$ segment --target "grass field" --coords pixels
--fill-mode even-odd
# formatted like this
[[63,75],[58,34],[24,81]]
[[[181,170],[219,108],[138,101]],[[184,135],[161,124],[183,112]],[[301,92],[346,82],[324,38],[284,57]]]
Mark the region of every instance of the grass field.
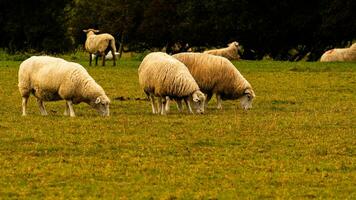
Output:
[[[223,101],[223,110],[217,110],[215,98],[210,102],[205,115],[178,114],[175,104],[171,106],[171,113],[166,116],[152,115],[149,102],[135,99],[145,97],[138,84],[137,69],[140,61],[136,59],[124,59],[114,68],[109,60],[106,67],[88,67],[87,60],[76,58],[75,62],[80,62],[106,91],[112,101],[110,118],[101,117],[85,103],[74,106],[77,117],[71,118],[62,115],[64,108],[64,101],[46,103],[49,116],[41,116],[34,97],[30,98],[27,117],[21,117],[21,99],[17,87],[17,72],[20,61],[0,61],[0,97],[1,101],[0,114],[0,199],[66,199],[71,198],[98,199],[292,199],[356,199],[356,110],[356,63],[279,62],[275,61],[243,61],[234,63],[239,70],[252,85],[257,96],[254,102],[252,110],[245,112],[238,108],[239,103],[235,101]],[[116,100],[125,97],[126,101]]]

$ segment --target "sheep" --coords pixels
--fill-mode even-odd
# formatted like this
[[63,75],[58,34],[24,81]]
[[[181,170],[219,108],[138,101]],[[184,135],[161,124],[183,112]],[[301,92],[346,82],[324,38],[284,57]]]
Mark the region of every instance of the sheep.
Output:
[[229,99],[233,100],[239,98],[241,107],[245,110],[252,108],[252,102],[255,97],[255,94],[249,82],[245,79],[231,62],[227,59],[221,56],[217,56],[201,53],[180,53],[172,56],[184,64],[185,64],[196,81],[198,85],[202,92],[206,94],[206,107],[208,102],[211,98],[214,93],[217,99],[217,108],[220,109],[222,108],[221,101]]
[[228,47],[219,49],[208,50],[203,52],[203,53],[220,56],[224,57],[230,60],[239,60],[240,58],[239,53],[238,55],[239,43],[235,41],[233,42],[228,44]]
[[109,116],[109,108],[110,100],[105,93],[102,87],[96,83],[94,79],[90,76],[84,67],[76,63],[65,61],[64,59],[47,56],[32,56],[21,63],[19,68],[18,77],[18,85],[20,93],[22,97],[22,115],[26,117],[26,109],[28,100],[31,93],[36,97],[39,108],[42,115],[48,115],[44,106],[44,101],[49,101],[66,100],[66,105],[64,115],[68,115],[73,118],[75,115],[72,105],[84,102],[88,104],[99,112],[103,116]]
[[346,61],[356,61],[356,43],[355,43],[348,48],[337,48],[326,51],[321,57],[320,60],[320,62],[332,62],[341,61],[339,62]]
[[188,43],[178,42],[180,41],[173,43],[171,42],[167,44],[165,48],[165,52],[170,55],[183,52],[187,52],[189,49],[190,48]]
[[[116,49],[115,42],[115,38],[111,35],[107,33],[100,34],[96,35],[97,34],[94,34],[99,32],[99,30],[92,29],[83,30],[86,34],[87,38],[85,44],[85,48],[88,53],[89,51],[89,66],[91,66],[92,60],[92,54],[98,55],[95,61],[95,65],[97,65],[98,57],[99,56],[103,57],[102,58],[102,66],[105,66],[105,59],[106,59],[105,55],[110,51],[112,52],[112,55],[115,55]],[[117,57],[113,56],[113,66],[117,65],[116,64],[116,58]]]
[[[183,63],[180,62],[168,54],[161,52],[153,52],[146,56],[141,63],[138,69],[139,83],[150,100],[153,114],[166,114],[166,108],[167,98],[178,99],[184,99],[187,103],[190,113],[193,113],[190,103],[193,104],[197,113],[203,114],[204,112],[205,95],[200,90],[196,82]],[[158,97],[158,109],[156,106],[155,97]]]

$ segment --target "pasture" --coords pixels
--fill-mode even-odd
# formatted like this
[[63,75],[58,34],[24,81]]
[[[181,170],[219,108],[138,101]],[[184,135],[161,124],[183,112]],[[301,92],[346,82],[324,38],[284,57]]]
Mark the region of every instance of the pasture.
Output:
[[144,100],[145,96],[138,83],[137,69],[140,62],[139,59],[124,58],[118,62],[116,67],[112,67],[112,62],[108,61],[106,67],[88,67],[88,59],[75,57],[74,61],[81,63],[104,89],[112,101],[110,108],[111,116],[106,118],[100,116],[85,103],[73,106],[77,116],[73,118],[63,116],[64,101],[45,103],[49,116],[41,116],[34,97],[30,97],[27,117],[21,117],[21,99],[17,86],[17,72],[20,61],[0,61],[0,199],[41,199],[45,198],[56,199],[81,198],[90,199],[245,199],[356,199],[356,110],[356,63],[279,62],[275,61],[242,61],[233,63],[253,86],[256,96],[252,109],[246,112],[238,108],[239,101],[223,101],[223,110],[217,110],[215,98],[211,101],[204,115],[190,115],[186,113],[178,113],[175,105],[171,104],[171,112],[166,116],[152,115],[149,102]]

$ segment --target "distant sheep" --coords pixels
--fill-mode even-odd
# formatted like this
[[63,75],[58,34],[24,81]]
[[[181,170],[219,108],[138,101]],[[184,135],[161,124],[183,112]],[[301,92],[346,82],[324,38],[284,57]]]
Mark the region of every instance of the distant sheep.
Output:
[[[116,51],[115,40],[115,38],[111,35],[106,33],[95,35],[97,34],[94,34],[99,32],[99,30],[92,29],[88,29],[82,31],[86,33],[87,38],[85,44],[85,48],[88,53],[89,51],[89,64],[91,67],[92,59],[92,54],[98,55],[97,56],[95,61],[95,65],[97,65],[98,57],[99,56],[103,57],[102,58],[102,66],[105,66],[105,61],[106,57],[105,56],[110,50],[114,56]],[[116,60],[115,56],[113,58],[113,66],[117,65],[116,64]]]
[[66,105],[64,114],[74,117],[75,115],[72,105],[84,102],[88,104],[104,116],[109,116],[109,108],[110,100],[106,95],[102,87],[96,83],[94,79],[90,76],[84,67],[76,63],[64,61],[63,59],[46,56],[32,56],[32,57],[22,62],[19,69],[18,78],[19,83],[18,84],[19,90],[22,97],[22,115],[26,116],[26,109],[28,100],[31,93],[36,97],[40,111],[42,115],[47,115],[44,105],[44,101],[55,101],[64,99],[66,101]]
[[[159,52],[155,52],[147,55],[143,60],[138,69],[139,82],[144,91],[151,100],[152,111],[155,115],[157,113],[166,114],[166,103],[167,97],[174,99],[184,99],[188,104],[190,112],[193,112],[190,104],[193,103],[197,113],[204,113],[204,108],[205,96],[200,90],[197,83],[184,65],[173,57],[165,53]],[[157,109],[154,97],[158,97],[159,105]]]
[[187,52],[190,48],[188,43],[178,42],[174,42],[176,43],[171,44],[173,43],[168,43],[166,46],[166,53],[170,55],[183,52]]
[[230,60],[239,60],[240,58],[239,53],[238,55],[239,43],[235,41],[229,44],[228,43],[228,47],[219,49],[216,49],[204,51],[204,53],[214,55],[221,56],[226,58]]
[[217,100],[217,108],[222,109],[221,100],[233,99],[239,99],[242,108],[246,110],[252,107],[252,102],[255,96],[255,94],[251,86],[247,80],[243,77],[233,64],[227,59],[221,56],[217,56],[201,53],[179,53],[172,56],[177,59],[186,65],[192,75],[198,84],[201,91],[207,95],[206,104],[211,98],[213,94],[216,94]]
[[339,62],[346,61],[356,61],[356,43],[355,43],[348,48],[337,48],[326,51],[321,57],[320,60],[322,62],[334,62],[341,61]]

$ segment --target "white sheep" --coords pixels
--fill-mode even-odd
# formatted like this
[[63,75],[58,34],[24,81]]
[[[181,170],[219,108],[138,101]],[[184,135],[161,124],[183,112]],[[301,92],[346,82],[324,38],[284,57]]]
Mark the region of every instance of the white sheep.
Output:
[[356,43],[355,43],[348,48],[337,48],[326,51],[321,57],[320,60],[322,62],[332,62],[341,61],[339,62],[346,61],[356,61]]
[[204,53],[214,55],[221,56],[226,58],[230,60],[239,60],[240,58],[239,53],[238,55],[239,43],[235,41],[233,42],[228,44],[228,47],[219,49],[216,49],[204,51]]
[[[166,101],[167,97],[175,99],[183,99],[187,102],[189,110],[192,113],[193,112],[190,104],[192,103],[197,113],[203,113],[204,109],[205,95],[200,90],[197,83],[184,65],[173,57],[165,53],[159,52],[155,52],[147,55],[143,60],[138,69],[139,82],[144,91],[151,101],[152,111],[155,115],[157,113],[166,114]],[[159,107],[156,108],[155,97],[158,97]]]
[[221,100],[232,99],[230,100],[239,99],[241,106],[244,110],[246,110],[252,107],[252,102],[255,96],[255,94],[251,86],[247,80],[243,77],[233,64],[227,59],[221,56],[217,56],[201,53],[179,53],[172,56],[184,63],[198,84],[201,91],[207,95],[206,102],[206,107],[208,102],[211,98],[213,94],[216,94],[217,101],[217,105],[218,109],[222,109]]
[[109,108],[110,100],[105,93],[102,87],[96,83],[94,79],[90,76],[84,67],[76,63],[64,61],[64,59],[47,56],[32,56],[21,63],[18,75],[18,85],[20,93],[22,97],[22,115],[26,116],[26,109],[28,100],[31,93],[36,97],[40,111],[42,115],[47,115],[44,105],[44,101],[55,101],[64,99],[66,101],[66,105],[64,114],[74,117],[75,115],[72,105],[84,102],[97,110],[102,116],[109,116]]
[[[115,42],[115,38],[111,35],[107,33],[100,34],[96,35],[97,34],[94,34],[99,32],[99,30],[91,29],[83,30],[86,34],[87,38],[85,44],[85,48],[89,53],[89,64],[91,67],[92,59],[92,54],[98,55],[97,56],[95,60],[95,65],[97,65],[98,57],[101,56],[102,58],[102,66],[105,66],[105,59],[106,59],[105,55],[110,51],[111,51],[112,55],[115,55],[116,49]],[[113,56],[113,66],[117,65],[116,64],[116,58],[117,57]]]

